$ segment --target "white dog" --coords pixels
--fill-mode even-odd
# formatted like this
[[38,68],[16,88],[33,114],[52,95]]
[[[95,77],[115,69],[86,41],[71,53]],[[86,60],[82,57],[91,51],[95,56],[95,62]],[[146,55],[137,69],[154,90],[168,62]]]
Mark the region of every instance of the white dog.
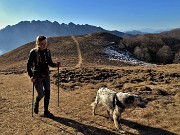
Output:
[[118,93],[107,88],[100,88],[97,92],[97,94],[94,102],[91,104],[93,112],[93,115],[95,115],[95,110],[98,104],[102,104],[103,105],[107,108],[107,112],[109,117],[110,118],[114,120],[115,127],[122,133],[126,132],[122,129],[122,128],[119,121],[120,121],[121,115],[122,112],[125,111],[126,108],[137,107],[145,108],[148,102],[147,101],[142,99],[140,96],[132,94],[125,93],[119,92]]

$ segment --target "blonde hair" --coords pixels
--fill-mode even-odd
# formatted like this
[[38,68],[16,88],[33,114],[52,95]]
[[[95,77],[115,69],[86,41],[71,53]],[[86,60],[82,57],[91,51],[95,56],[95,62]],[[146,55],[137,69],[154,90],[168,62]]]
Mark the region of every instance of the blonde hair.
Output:
[[47,42],[47,37],[46,37],[42,35],[38,36],[37,35],[36,42],[36,48],[38,48],[42,41],[46,40],[46,44]]

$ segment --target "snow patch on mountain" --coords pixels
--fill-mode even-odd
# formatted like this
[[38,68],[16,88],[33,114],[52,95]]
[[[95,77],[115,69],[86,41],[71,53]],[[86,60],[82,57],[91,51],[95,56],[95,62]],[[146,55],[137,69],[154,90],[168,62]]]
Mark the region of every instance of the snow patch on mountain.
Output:
[[109,45],[105,47],[104,52],[107,56],[109,60],[114,60],[118,61],[116,60],[123,62],[134,65],[150,66],[156,66],[156,64],[153,64],[138,60],[138,59],[133,57],[133,56],[129,51],[125,50],[126,51],[117,50],[117,48],[112,45]]

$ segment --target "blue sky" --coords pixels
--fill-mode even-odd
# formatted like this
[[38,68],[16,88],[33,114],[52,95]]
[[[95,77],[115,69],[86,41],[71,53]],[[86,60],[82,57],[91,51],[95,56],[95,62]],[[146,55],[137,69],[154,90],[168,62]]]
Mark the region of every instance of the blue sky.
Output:
[[14,25],[21,21],[43,20],[56,21],[60,23],[67,23],[72,22],[76,24],[88,24],[101,27],[107,30],[117,30],[121,31],[132,30],[138,30],[146,28],[157,29],[175,28],[180,27],[180,0],[0,0],[0,29],[1,29],[8,25]]

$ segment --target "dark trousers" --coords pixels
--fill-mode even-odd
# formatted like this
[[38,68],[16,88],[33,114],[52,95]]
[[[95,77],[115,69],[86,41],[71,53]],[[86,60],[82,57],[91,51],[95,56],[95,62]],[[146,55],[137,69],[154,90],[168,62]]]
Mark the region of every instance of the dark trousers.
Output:
[[43,77],[35,76],[35,87],[37,91],[37,95],[38,94],[36,98],[36,104],[39,104],[39,102],[44,96],[44,111],[47,111],[48,109],[50,97],[50,77],[51,76],[47,75]]

